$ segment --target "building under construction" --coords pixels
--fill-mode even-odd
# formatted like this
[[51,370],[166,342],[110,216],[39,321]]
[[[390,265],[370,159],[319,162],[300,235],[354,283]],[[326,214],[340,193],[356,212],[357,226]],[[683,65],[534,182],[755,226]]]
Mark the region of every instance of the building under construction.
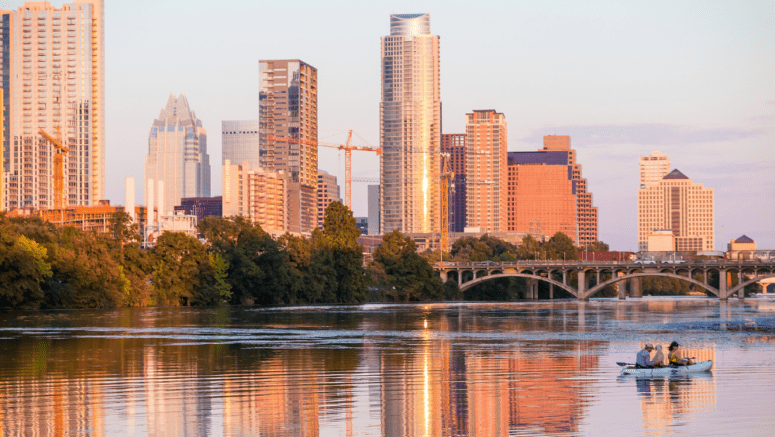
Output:
[[[105,233],[111,231],[116,222],[117,215],[126,209],[122,206],[110,206],[109,201],[101,201],[99,205],[93,206],[72,206],[61,208],[35,209],[31,208],[22,208],[9,212],[9,216],[16,217],[38,217],[53,224],[58,227],[73,227],[85,231],[93,230],[100,233]],[[140,224],[140,229],[144,228],[147,218],[146,208],[142,206],[135,206],[135,222]]]

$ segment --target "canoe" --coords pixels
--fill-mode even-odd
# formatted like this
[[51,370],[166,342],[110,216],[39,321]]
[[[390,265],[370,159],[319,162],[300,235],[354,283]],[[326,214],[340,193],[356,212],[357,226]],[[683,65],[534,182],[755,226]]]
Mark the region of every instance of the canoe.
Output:
[[653,376],[666,376],[681,375],[704,372],[710,371],[713,365],[712,359],[707,361],[701,361],[688,366],[677,366],[673,367],[669,366],[660,368],[636,368],[632,366],[623,367],[620,374],[624,375]]

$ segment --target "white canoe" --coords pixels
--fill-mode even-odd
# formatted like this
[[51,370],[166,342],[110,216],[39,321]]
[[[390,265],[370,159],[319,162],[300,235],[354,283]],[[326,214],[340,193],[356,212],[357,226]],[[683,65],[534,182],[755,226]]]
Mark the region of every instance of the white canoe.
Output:
[[629,366],[622,368],[621,373],[623,375],[654,376],[664,376],[683,375],[710,371],[713,365],[712,359],[707,361],[701,361],[688,366],[677,366],[673,367],[669,366],[660,368],[636,368],[633,366]]

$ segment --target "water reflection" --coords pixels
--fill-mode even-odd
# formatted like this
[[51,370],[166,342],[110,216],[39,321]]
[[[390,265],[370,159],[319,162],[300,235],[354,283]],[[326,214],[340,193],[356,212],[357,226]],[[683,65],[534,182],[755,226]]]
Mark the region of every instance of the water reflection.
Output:
[[[602,396],[640,401],[644,434],[671,432],[679,421],[716,408],[716,381],[711,373],[682,378],[615,378],[619,350],[636,351],[639,342],[614,338],[660,318],[672,323],[679,315],[692,316],[692,322],[718,326],[719,308],[701,303],[648,302],[630,305],[565,302],[508,305],[504,304],[336,307],[276,310],[156,308],[107,311],[0,314],[0,435],[227,435],[295,436],[352,435],[401,436],[577,435],[586,433],[592,409]],[[716,346],[709,341],[687,341],[686,355],[716,360]],[[672,339],[658,323],[656,331],[635,331],[635,337],[668,344]],[[720,314],[735,324],[752,307],[731,305]],[[739,342],[746,345],[758,337],[744,336]]]

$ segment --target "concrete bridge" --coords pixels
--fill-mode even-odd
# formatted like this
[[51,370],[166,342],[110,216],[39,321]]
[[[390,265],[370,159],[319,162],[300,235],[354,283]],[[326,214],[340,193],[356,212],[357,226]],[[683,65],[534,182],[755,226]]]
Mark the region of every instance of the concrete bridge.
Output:
[[[434,268],[440,275],[443,282],[453,279],[462,292],[487,280],[506,277],[520,277],[529,279],[526,299],[538,299],[538,282],[549,283],[549,299],[553,298],[555,286],[582,300],[587,300],[609,285],[617,285],[619,299],[626,298],[625,281],[629,283],[630,297],[641,297],[640,277],[662,277],[673,278],[688,282],[708,291],[723,301],[736,294],[743,299],[746,286],[768,278],[775,278],[775,259],[765,260],[725,260],[721,259],[665,262],[605,261],[562,261],[470,262],[459,263],[443,262],[435,264]],[[575,271],[575,286],[570,279]]]

